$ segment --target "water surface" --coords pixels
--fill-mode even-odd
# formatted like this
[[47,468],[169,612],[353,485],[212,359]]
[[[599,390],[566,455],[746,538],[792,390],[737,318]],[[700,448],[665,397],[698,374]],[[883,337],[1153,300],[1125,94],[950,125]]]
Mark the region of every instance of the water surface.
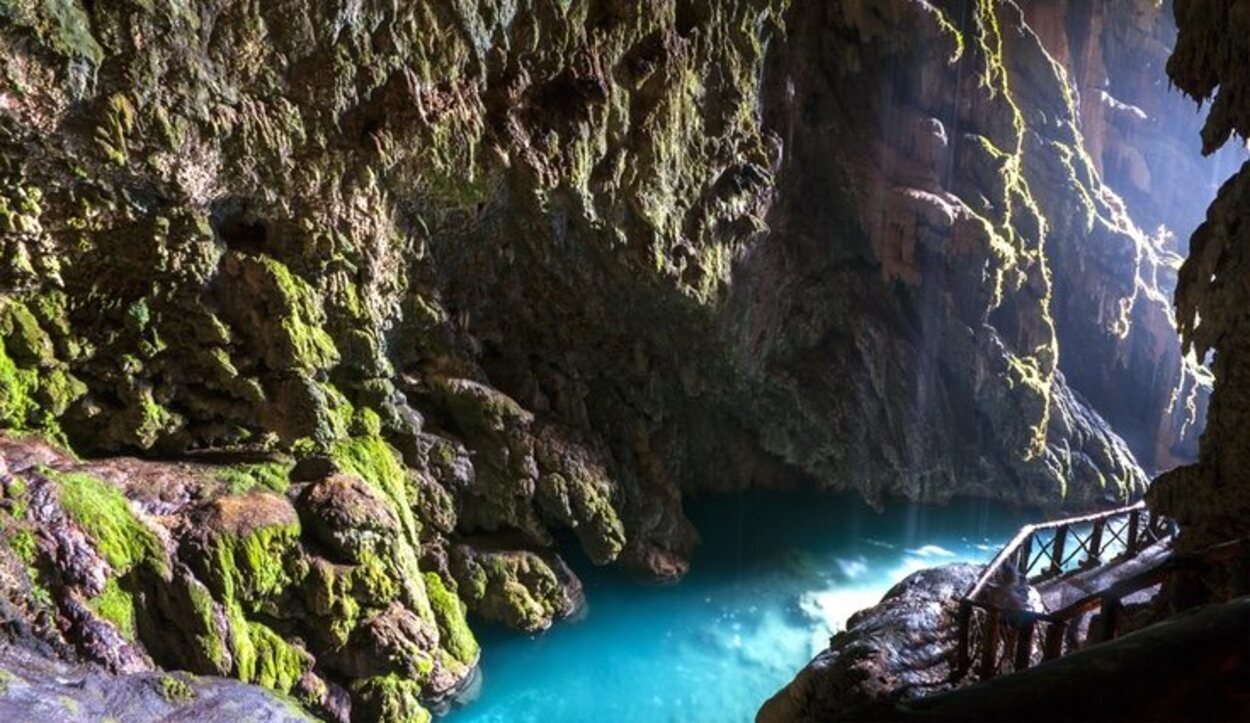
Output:
[[483,648],[480,698],[443,718],[444,723],[659,723],[729,723],[752,720],[760,705],[795,675],[854,611],[873,605],[891,585],[911,571],[957,560],[986,561],[1030,518],[1024,513],[981,502],[962,501],[943,508],[896,504],[879,515],[851,497],[750,493],[688,503],[688,513],[704,537],[690,573],[680,584],[663,586],[640,582],[619,570],[597,568],[578,558],[569,561],[584,580],[589,610],[583,620],[558,623],[544,635],[522,635],[472,621]]

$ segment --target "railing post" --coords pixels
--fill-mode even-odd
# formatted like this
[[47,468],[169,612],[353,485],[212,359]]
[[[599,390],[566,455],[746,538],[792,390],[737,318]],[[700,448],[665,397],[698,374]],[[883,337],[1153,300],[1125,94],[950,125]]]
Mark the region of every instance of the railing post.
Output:
[[1030,562],[1033,545],[1033,535],[1029,534],[1021,544],[1020,551],[1019,564],[1021,571],[1027,580],[1029,573]]
[[972,618],[973,610],[971,602],[965,599],[960,602],[957,620],[958,627],[957,658],[954,680],[958,680],[964,677],[971,665],[971,652],[969,648],[970,644]]
[[1001,613],[997,608],[991,607],[987,609],[985,627],[982,638],[983,647],[981,651],[980,672],[980,678],[985,679],[996,677],[998,670],[998,650],[1001,634]]
[[1062,649],[1068,621],[1063,620],[1052,622],[1049,626],[1045,640],[1043,654],[1043,660],[1049,661],[1057,658],[1062,655]]
[[1050,574],[1057,575],[1062,571],[1062,567],[1064,551],[1068,529],[1068,525],[1062,525],[1056,529],[1054,539],[1051,550],[1052,554],[1052,563],[1050,569]]
[[1105,524],[1105,519],[1099,519],[1094,522],[1089,543],[1088,556],[1086,562],[1087,566],[1096,566],[1099,562],[1102,544],[1103,535]]
[[1016,640],[1016,647],[1013,671],[1017,672],[1027,668],[1031,665],[1034,634],[1036,624],[1036,620],[1030,618],[1019,630]]
[[1101,637],[1100,642],[1106,642],[1115,639],[1118,633],[1120,613],[1122,606],[1118,598],[1108,597],[1103,600],[1100,612],[1101,624]]
[[1134,509],[1129,513],[1128,530],[1126,537],[1126,552],[1128,556],[1136,555],[1138,548],[1138,534],[1140,509]]

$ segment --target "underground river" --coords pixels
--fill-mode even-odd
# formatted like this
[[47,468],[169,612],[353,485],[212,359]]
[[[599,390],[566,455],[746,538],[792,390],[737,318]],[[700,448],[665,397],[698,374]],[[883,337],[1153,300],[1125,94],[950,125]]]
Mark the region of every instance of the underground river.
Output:
[[751,721],[762,702],[789,681],[853,612],[876,603],[888,588],[911,571],[954,561],[987,561],[1020,527],[1037,516],[985,502],[958,501],[942,508],[896,503],[879,515],[854,497],[751,493],[688,502],[688,514],[703,536],[689,575],[677,585],[645,585],[621,570],[597,568],[573,556],[568,560],[586,584],[587,612],[580,620],[559,622],[543,635],[523,635],[473,621],[484,651],[477,699],[443,717],[444,723],[721,722]]

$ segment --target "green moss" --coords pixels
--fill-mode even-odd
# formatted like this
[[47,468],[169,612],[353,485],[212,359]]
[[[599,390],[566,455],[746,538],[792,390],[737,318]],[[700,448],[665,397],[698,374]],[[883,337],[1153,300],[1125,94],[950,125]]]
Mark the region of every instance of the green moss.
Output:
[[187,593],[195,623],[196,630],[192,635],[192,639],[202,655],[213,667],[218,674],[225,675],[230,672],[230,658],[216,624],[216,606],[208,589],[197,581],[189,581]]
[[956,28],[954,24],[942,9],[935,6],[931,9],[935,14],[939,25],[944,31],[953,37],[955,43],[955,47],[950,58],[950,63],[956,63],[962,58],[965,52],[965,39],[962,33]]
[[37,607],[50,608],[53,603],[52,596],[43,583],[38,565],[38,551],[36,538],[30,528],[19,528],[4,536],[10,548],[23,564],[30,586],[29,593],[30,599]]
[[372,553],[362,554],[360,562],[353,567],[348,579],[353,595],[361,600],[374,605],[384,605],[390,600],[394,599],[399,590],[396,574],[390,562]]
[[73,402],[85,395],[88,390],[86,385],[71,374],[61,369],[52,369],[42,375],[36,397],[46,416],[43,422],[44,428],[53,428],[56,423],[56,418],[65,413]]
[[258,258],[267,276],[276,302],[284,361],[297,368],[322,369],[332,367],[338,360],[339,356],[332,339],[321,326],[323,314],[317,302],[315,293],[308,283],[296,276],[282,263],[269,257]]
[[36,563],[37,555],[37,545],[33,533],[28,529],[22,529],[13,533],[9,538],[9,546],[27,566],[32,566]]
[[106,111],[104,122],[96,128],[94,141],[111,163],[120,166],[127,165],[128,159],[127,136],[133,132],[135,125],[135,110],[129,99],[124,94],[118,93],[110,97]]
[[123,575],[142,563],[148,563],[163,574],[167,569],[164,547],[157,535],[136,517],[124,495],[115,486],[87,474],[75,472],[65,472],[43,467],[38,471],[58,484],[61,503],[67,513],[93,540],[116,574]]
[[119,586],[116,578],[109,578],[102,592],[88,602],[88,607],[101,617],[110,622],[127,638],[133,640],[135,636],[135,611],[133,597]]
[[104,51],[91,33],[89,16],[76,0],[3,0],[0,4],[0,16],[33,30],[36,36],[50,48],[66,58],[87,60],[97,65],[103,60]]
[[39,382],[37,372],[19,368],[0,345],[0,426],[23,429],[37,408],[37,404],[32,395],[38,390]]
[[224,532],[214,535],[209,543],[206,576],[215,586],[226,604],[238,603],[250,611],[258,610],[265,601],[281,593],[292,580],[286,568],[286,559],[297,543],[301,531],[296,521],[289,524],[277,524],[263,525],[239,535]]
[[[1014,250],[1013,264],[1003,266],[997,271],[995,304],[1000,303],[1003,295],[1004,275],[1009,274],[1022,283],[1029,278],[1025,272],[1026,266],[1036,266],[1043,288],[1041,298],[1037,300],[1037,309],[1046,337],[1035,349],[1028,350],[1030,357],[1027,363],[1037,370],[1044,393],[1037,417],[1030,426],[1033,436],[1025,458],[1033,458],[1044,452],[1050,413],[1050,392],[1058,356],[1058,344],[1051,309],[1053,286],[1049,264],[1044,252],[1047,223],[1024,175],[1025,138],[1027,129],[1024,114],[1015,100],[1009,75],[1004,60],[1004,41],[998,18],[998,4],[993,0],[977,0],[974,10],[978,46],[985,63],[982,85],[995,97],[1002,98],[1011,117],[1013,133],[1010,150],[1000,151],[1003,198],[994,200],[1001,210],[1001,223],[998,230]],[[1037,231],[1036,243],[1030,247],[1016,226],[1035,226]]]
[[178,704],[184,703],[194,699],[195,694],[192,688],[184,681],[179,678],[169,675],[165,675],[160,678],[160,683],[161,693],[165,700],[171,703]]
[[321,384],[325,399],[325,405],[328,411],[329,431],[329,439],[341,439],[347,437],[352,433],[352,429],[357,426],[355,422],[357,415],[355,408],[343,393],[331,384]]
[[[402,535],[385,551],[379,551],[378,557],[366,556],[353,574],[353,591],[372,600],[384,600],[398,596],[422,619],[432,621],[433,617],[419,570],[417,555],[420,528],[413,512],[415,505],[411,493],[416,493],[397,451],[379,437],[364,437],[339,441],[332,445],[330,455],[343,472],[360,478],[383,493],[401,523]],[[396,589],[395,593],[387,594],[387,589]]]
[[145,388],[140,393],[137,405],[138,415],[138,420],[133,433],[142,447],[149,448],[155,443],[162,433],[169,431],[177,426],[179,420],[162,405],[156,401],[150,389]]
[[381,433],[381,420],[378,414],[371,409],[365,408],[360,408],[354,416],[351,427],[351,433],[358,436],[378,437]]
[[12,476],[7,485],[0,487],[3,491],[3,497],[10,501],[9,512],[15,520],[24,520],[29,506],[29,501],[27,495],[27,485],[24,479]]
[[440,631],[441,645],[456,661],[466,665],[471,665],[475,663],[480,652],[479,646],[465,619],[465,606],[455,594],[446,589],[440,577],[432,572],[424,573],[427,595]]
[[421,687],[417,682],[393,674],[383,676],[376,676],[365,681],[356,687],[356,698],[363,714],[362,719],[382,721],[386,723],[430,723],[431,715],[421,704]]
[[242,609],[236,604],[227,603],[227,615],[231,628],[231,648],[234,664],[233,673],[238,679],[284,693],[289,692],[303,674],[311,668],[311,659],[306,653],[288,643],[280,636],[265,625],[247,619]]
[[351,593],[353,584],[351,573],[342,574],[331,564],[323,560],[315,560],[305,580],[305,588],[306,598],[313,612],[326,620],[326,629],[338,645],[345,645],[358,620],[361,607]]
[[216,471],[216,478],[226,485],[231,494],[241,494],[258,487],[284,494],[289,485],[289,475],[294,463],[287,461],[276,461],[274,462],[248,463],[225,466]]
[[3,307],[3,319],[0,319],[0,328],[3,332],[5,346],[14,358],[25,365],[46,366],[54,360],[54,347],[51,339],[25,304],[12,299]]
[[[283,693],[289,692],[295,685],[301,676],[311,668],[311,662],[307,654],[291,645],[267,627],[258,623],[248,622],[248,631],[254,656],[251,661],[251,674],[243,676],[243,679]],[[242,661],[240,666],[246,665],[248,661]]]
[[141,299],[131,304],[127,309],[125,313],[125,324],[133,333],[141,333],[145,331],[150,323],[151,319],[151,313],[145,299]]
[[416,541],[419,528],[412,511],[412,504],[410,500],[407,472],[396,451],[379,436],[371,436],[344,440],[333,444],[330,455],[345,473],[357,476],[384,493],[391,502],[402,523],[404,530],[410,541]]
[[435,377],[430,380],[431,385],[440,400],[460,428],[472,433],[485,434],[498,433],[513,427],[526,425],[533,421],[532,415],[509,396],[477,382],[463,379],[442,379]]

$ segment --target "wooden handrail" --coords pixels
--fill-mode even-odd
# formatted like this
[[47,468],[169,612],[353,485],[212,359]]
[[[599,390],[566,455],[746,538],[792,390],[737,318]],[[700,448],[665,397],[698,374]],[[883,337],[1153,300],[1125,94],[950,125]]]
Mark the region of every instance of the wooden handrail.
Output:
[[[1033,535],[1039,532],[1053,529],[1057,531],[1057,549],[1051,550],[1054,557],[1051,568],[1045,574],[1054,575],[1061,571],[1063,548],[1067,530],[1074,526],[1089,523],[1096,523],[1091,536],[1097,535],[1098,549],[1090,550],[1095,557],[1100,552],[1105,524],[1111,518],[1129,515],[1129,530],[1126,548],[1131,553],[1136,551],[1136,539],[1139,529],[1135,513],[1146,509],[1143,500],[1132,505],[1106,511],[1023,526],[1008,544],[1003,547],[978,578],[973,587],[965,597],[975,600],[1013,556],[1018,560],[1020,551],[1027,549],[1026,556],[1031,555],[1031,544]],[[1027,573],[1029,561],[1025,558],[1023,571]]]
[[[1054,612],[1012,611],[1015,649],[1012,656],[1002,628],[1005,611],[997,606],[968,597],[961,599],[957,622],[959,629],[955,678],[961,678],[970,669],[975,652],[979,663],[980,678],[989,678],[997,675],[1000,664],[999,642],[1003,642],[1002,656],[1010,660],[1016,671],[1031,667],[1037,625],[1047,626],[1042,649],[1042,660],[1050,660],[1062,656],[1065,633],[1078,617],[1099,609],[1102,629],[1101,642],[1118,638],[1121,602],[1130,595],[1166,582],[1177,574],[1200,570],[1212,564],[1250,555],[1250,538],[1224,542],[1193,552],[1174,555],[1151,567],[1085,596]],[[972,650],[972,631],[975,608],[984,611],[985,622],[980,639],[980,650]]]

